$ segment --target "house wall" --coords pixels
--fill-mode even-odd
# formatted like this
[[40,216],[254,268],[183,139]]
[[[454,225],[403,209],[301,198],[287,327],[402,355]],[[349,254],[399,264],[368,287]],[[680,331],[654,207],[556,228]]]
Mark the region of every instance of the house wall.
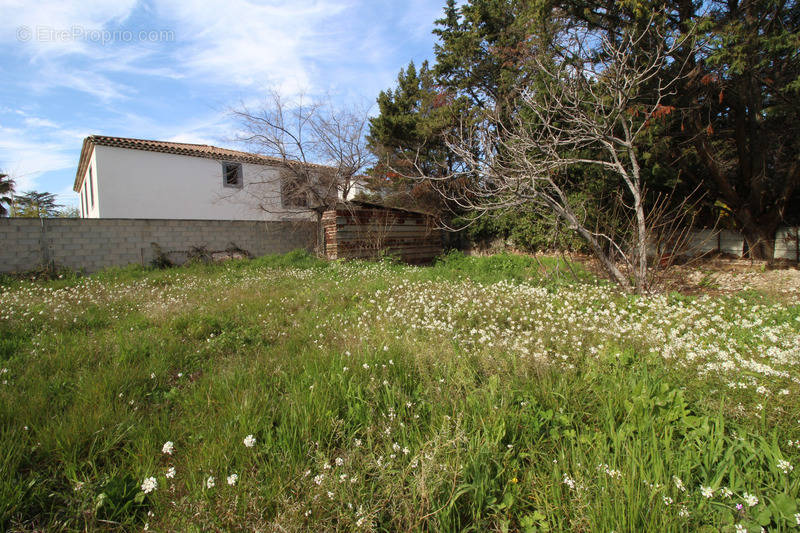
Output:
[[152,243],[156,243],[176,263],[184,262],[188,249],[197,246],[204,246],[210,251],[224,251],[233,244],[255,256],[273,253],[283,253],[299,248],[312,249],[316,241],[316,224],[307,222],[175,220],[111,219],[66,219],[0,218],[0,272],[21,272],[35,269],[45,264],[92,272],[105,268],[133,264],[149,264],[155,255]]
[[[95,168],[95,182],[97,198],[96,208],[87,214],[92,218],[117,218],[223,220],[287,220],[310,219],[307,211],[281,209],[279,168],[272,166],[242,163],[243,188],[224,187],[222,161],[206,158],[96,145],[93,150],[91,166]],[[88,167],[83,186],[88,186]]]
[[[99,215],[99,195],[97,175],[97,162],[96,153],[93,151],[84,176],[80,194],[84,202],[83,206],[82,217],[87,218],[97,218]],[[92,180],[90,184],[90,172],[91,171]]]

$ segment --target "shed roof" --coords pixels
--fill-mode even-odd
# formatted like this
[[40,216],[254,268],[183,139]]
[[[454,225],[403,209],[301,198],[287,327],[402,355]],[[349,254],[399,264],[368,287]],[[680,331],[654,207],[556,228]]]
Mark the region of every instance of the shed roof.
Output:
[[348,204],[365,208],[380,209],[390,210],[430,216],[434,216],[434,213],[428,212],[421,210],[387,205],[361,200],[349,200],[351,201],[341,203],[336,207],[346,208]]

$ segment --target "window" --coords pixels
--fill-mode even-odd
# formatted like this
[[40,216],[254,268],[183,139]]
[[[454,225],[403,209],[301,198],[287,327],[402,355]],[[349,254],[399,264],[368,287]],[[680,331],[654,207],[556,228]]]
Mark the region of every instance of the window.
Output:
[[230,187],[241,188],[243,184],[242,175],[242,165],[239,163],[230,163],[226,162],[222,164],[223,170],[223,187]]
[[94,207],[95,201],[94,191],[93,186],[93,171],[91,165],[89,168],[89,184],[90,192],[91,206]]

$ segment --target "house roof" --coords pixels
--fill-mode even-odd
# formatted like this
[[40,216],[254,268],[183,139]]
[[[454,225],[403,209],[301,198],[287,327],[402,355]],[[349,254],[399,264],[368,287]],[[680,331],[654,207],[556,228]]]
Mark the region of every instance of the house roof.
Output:
[[[77,192],[80,191],[94,146],[98,145],[130,149],[207,158],[211,159],[269,165],[284,164],[284,161],[279,158],[265,156],[257,154],[217,147],[209,145],[173,142],[108,136],[92,135],[84,139],[73,189]],[[322,165],[310,164],[308,165],[321,168],[331,168]]]

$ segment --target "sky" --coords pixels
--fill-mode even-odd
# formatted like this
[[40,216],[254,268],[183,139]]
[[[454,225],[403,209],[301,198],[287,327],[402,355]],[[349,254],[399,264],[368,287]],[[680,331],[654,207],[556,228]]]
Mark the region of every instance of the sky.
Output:
[[62,205],[77,205],[79,200],[72,188],[83,138],[93,134],[207,144],[235,148],[236,124],[229,111],[244,104],[251,106],[273,89],[285,96],[327,97],[344,105],[374,105],[379,91],[393,87],[398,72],[412,59],[418,64],[432,57],[435,39],[431,32],[446,0],[53,0],[0,0],[0,77],[0,170],[16,179],[18,192],[34,190],[56,193]]

